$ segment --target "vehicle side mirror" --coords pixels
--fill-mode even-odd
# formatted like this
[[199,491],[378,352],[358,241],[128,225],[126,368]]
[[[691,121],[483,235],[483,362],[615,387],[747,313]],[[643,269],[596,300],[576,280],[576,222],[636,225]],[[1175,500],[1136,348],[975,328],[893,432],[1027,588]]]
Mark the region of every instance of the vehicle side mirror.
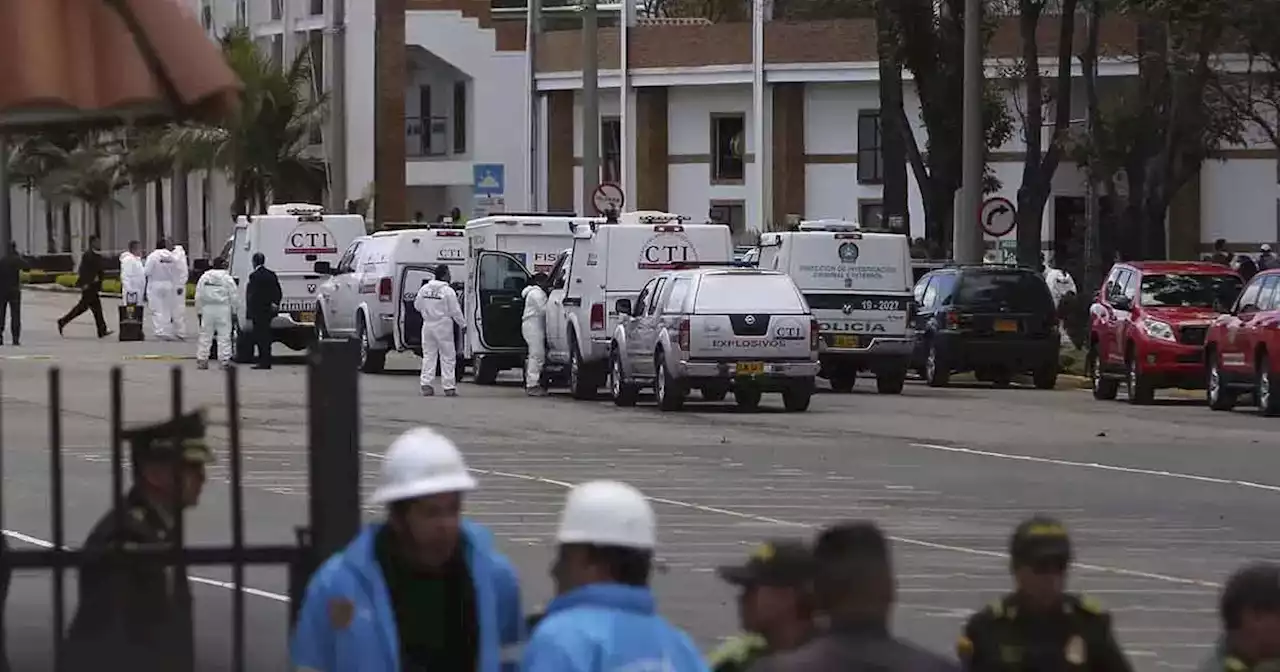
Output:
[[632,304],[630,300],[631,299],[623,298],[617,300],[615,304],[615,311],[620,315],[631,315],[632,309]]
[[329,261],[315,261],[313,269],[316,274],[327,275],[333,275],[333,267]]
[[1112,307],[1118,310],[1128,311],[1132,309],[1132,302],[1128,297],[1122,296],[1116,296],[1111,299]]

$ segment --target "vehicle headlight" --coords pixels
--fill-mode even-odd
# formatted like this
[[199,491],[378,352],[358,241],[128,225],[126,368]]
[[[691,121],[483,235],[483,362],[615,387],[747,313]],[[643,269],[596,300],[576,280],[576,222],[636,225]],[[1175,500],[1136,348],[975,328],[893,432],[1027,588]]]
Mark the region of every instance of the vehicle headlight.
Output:
[[1141,326],[1144,332],[1149,336],[1153,338],[1172,342],[1176,342],[1176,338],[1172,327],[1167,323],[1149,318],[1143,318],[1141,322]]

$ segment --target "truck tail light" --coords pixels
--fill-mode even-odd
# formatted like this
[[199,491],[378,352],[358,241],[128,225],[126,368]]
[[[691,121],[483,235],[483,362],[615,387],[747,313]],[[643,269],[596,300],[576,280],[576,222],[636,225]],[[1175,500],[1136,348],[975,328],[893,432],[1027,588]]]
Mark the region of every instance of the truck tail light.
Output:
[[961,321],[959,313],[954,312],[946,312],[946,329],[959,329]]
[[590,318],[590,330],[595,331],[604,330],[606,326],[605,315],[605,303],[593,303],[591,307]]
[[390,302],[392,299],[392,280],[388,277],[384,277],[380,279],[378,287],[378,299],[382,302]]
[[691,348],[691,327],[689,318],[686,318],[681,320],[678,326],[678,344],[681,351],[688,352]]
[[811,320],[810,329],[810,344],[811,350],[819,350],[820,334],[820,326],[819,322],[816,318]]

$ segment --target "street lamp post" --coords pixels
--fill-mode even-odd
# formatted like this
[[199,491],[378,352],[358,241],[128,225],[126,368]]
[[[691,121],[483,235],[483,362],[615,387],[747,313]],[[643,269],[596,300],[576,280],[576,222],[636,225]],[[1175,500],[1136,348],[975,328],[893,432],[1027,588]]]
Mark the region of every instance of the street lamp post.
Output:
[[954,215],[953,251],[955,260],[960,263],[980,263],[983,256],[983,237],[979,221],[979,212],[981,208],[984,146],[982,115],[982,93],[984,82],[984,70],[982,60],[981,38],[982,0],[965,0],[963,59],[962,186],[958,206]]

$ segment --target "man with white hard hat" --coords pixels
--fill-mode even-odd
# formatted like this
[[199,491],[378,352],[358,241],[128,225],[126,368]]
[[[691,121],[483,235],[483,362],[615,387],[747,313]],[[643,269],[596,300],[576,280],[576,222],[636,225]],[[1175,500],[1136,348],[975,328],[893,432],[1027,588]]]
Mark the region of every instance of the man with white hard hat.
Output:
[[514,653],[523,639],[524,624],[518,581],[511,563],[496,549],[490,532],[461,516],[463,494],[477,487],[454,443],[429,428],[417,428],[400,435],[389,448],[383,461],[382,482],[369,501],[387,508],[387,522],[367,525],[345,549],[329,559],[313,576],[305,594],[291,648],[292,665],[297,672],[391,672],[436,670],[515,671],[517,660]]
[[632,486],[612,481],[595,481],[578,485],[569,492],[557,533],[558,555],[552,570],[558,595],[548,606],[526,646],[522,666],[523,672],[607,672],[615,670],[661,670],[665,672],[701,672],[708,669],[688,636],[656,614],[655,599],[649,587],[655,543],[655,516],[646,498]]

